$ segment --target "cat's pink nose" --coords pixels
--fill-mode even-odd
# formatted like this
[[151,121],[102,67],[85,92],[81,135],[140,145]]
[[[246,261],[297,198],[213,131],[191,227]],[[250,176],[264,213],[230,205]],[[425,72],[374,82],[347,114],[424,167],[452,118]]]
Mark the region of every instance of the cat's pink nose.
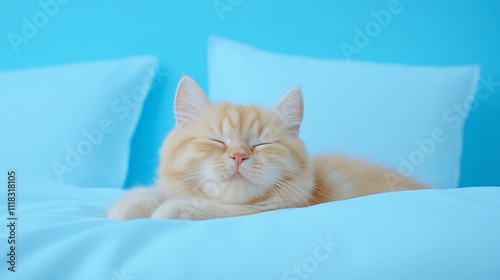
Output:
[[248,159],[248,156],[246,154],[240,153],[234,153],[228,157],[232,158],[235,162],[237,167],[239,167],[244,160]]

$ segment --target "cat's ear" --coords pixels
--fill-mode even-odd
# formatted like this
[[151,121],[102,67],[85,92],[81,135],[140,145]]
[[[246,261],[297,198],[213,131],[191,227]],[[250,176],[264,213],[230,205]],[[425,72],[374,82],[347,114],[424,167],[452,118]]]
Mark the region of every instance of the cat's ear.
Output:
[[284,95],[276,104],[272,107],[271,112],[275,113],[284,123],[292,134],[298,135],[301,123],[302,123],[304,109],[303,108],[303,102],[302,91],[300,87],[295,87]]
[[211,106],[211,104],[203,90],[200,87],[191,77],[185,75],[181,78],[177,87],[174,105],[175,114],[176,122],[177,126],[183,127],[193,123],[199,119],[202,112],[206,109]]

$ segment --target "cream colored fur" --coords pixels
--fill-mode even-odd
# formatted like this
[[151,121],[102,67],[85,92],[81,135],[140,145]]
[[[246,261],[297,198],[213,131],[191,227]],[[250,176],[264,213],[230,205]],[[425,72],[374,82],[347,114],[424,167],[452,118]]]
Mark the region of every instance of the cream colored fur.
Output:
[[254,106],[240,106],[228,103],[211,104],[202,89],[190,78],[184,75],[177,89],[175,103],[176,126],[166,139],[161,150],[159,177],[154,187],[134,189],[110,207],[107,217],[118,220],[127,220],[140,218],[197,220],[245,215],[266,211],[294,207],[303,207],[320,203],[351,198],[388,191],[420,189],[425,187],[390,171],[357,159],[334,155],[317,157],[310,162],[303,143],[298,137],[303,115],[303,102],[300,88],[293,89],[287,93],[269,110]]

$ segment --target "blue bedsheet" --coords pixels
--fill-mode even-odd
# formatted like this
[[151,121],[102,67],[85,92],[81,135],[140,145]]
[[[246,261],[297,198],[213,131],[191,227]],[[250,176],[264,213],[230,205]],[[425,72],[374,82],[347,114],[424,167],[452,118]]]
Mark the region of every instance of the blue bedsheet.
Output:
[[[106,219],[104,215],[109,204],[123,194],[123,190],[111,189],[87,189],[51,182],[33,184],[24,182],[17,190],[16,220],[16,272],[7,271],[9,264],[2,260],[0,279],[114,279],[118,280],[163,279],[397,279],[483,279],[500,279],[500,187],[483,187],[441,190],[423,190],[381,194],[298,209],[288,209],[240,217],[204,221],[156,220],[140,220],[121,222]],[[7,231],[2,230],[2,258],[6,259],[9,249],[5,240]],[[1,204],[2,221],[7,221],[6,206]]]

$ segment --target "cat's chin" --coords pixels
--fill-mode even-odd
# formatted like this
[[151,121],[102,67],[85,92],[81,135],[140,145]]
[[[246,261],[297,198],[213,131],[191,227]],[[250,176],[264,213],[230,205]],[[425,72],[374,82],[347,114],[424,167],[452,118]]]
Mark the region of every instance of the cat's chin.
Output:
[[238,192],[243,192],[248,188],[250,188],[252,184],[250,180],[240,173],[237,172],[227,179],[223,184],[228,188],[235,190],[235,189],[240,191]]
[[248,182],[249,181],[245,176],[238,172],[234,174],[229,178],[229,180],[244,181]]
[[210,194],[206,194],[207,196],[217,200],[219,200],[229,204],[237,204],[246,203],[253,200],[258,197],[262,196],[268,190],[264,186],[260,186],[253,184],[251,180],[248,179],[243,175],[239,173],[235,173],[229,178],[222,182],[218,184],[220,188],[216,193],[216,195],[212,196]]

